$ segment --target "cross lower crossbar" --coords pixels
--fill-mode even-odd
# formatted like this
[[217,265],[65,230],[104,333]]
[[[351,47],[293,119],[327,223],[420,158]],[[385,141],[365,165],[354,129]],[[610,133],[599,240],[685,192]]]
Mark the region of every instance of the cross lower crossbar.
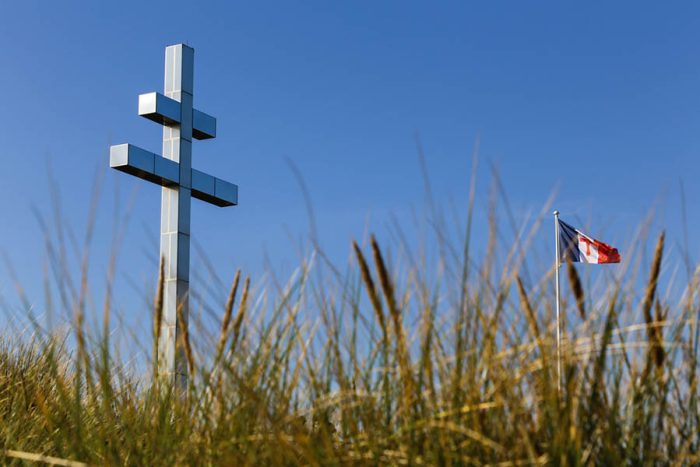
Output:
[[[180,123],[180,102],[165,96],[157,92],[153,92],[139,95],[139,102],[138,111],[139,115],[162,125],[171,125]],[[216,118],[193,108],[192,115],[193,121],[192,136],[196,139],[200,140],[216,138]]]
[[[179,170],[178,163],[130,144],[122,144],[110,147],[110,166],[115,169],[138,177],[162,186],[179,186]],[[234,206],[238,204],[238,186],[192,168],[192,196],[196,198],[220,207]]]

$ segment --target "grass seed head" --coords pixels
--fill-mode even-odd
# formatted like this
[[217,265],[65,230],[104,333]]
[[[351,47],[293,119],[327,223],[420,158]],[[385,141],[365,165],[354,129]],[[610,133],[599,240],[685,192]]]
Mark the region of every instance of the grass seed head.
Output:
[[567,256],[566,266],[567,264],[567,271],[572,291],[576,300],[577,307],[580,316],[582,320],[586,320],[585,305],[585,296],[581,282],[578,274],[571,260]]

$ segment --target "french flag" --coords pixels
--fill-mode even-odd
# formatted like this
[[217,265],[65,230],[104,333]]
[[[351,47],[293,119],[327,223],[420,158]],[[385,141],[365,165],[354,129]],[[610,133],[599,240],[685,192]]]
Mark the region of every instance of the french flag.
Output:
[[558,219],[559,225],[560,255],[562,263],[567,261],[589,263],[593,264],[616,263],[620,263],[620,255],[617,249],[600,241],[591,238],[580,231]]

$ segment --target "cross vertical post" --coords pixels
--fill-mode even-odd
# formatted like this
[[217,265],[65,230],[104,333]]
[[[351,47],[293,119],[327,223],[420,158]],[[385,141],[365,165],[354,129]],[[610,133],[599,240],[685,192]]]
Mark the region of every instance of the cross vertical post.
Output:
[[186,387],[188,378],[186,360],[181,342],[183,330],[187,329],[189,314],[189,280],[192,146],[192,124],[194,49],[181,44],[166,47],[164,80],[164,95],[180,103],[180,125],[163,126],[163,157],[179,164],[179,184],[175,186],[162,186],[160,256],[164,264],[162,321],[158,346],[159,356],[159,373],[169,379],[174,379],[176,386]]
[[192,168],[192,141],[216,138],[216,118],[193,108],[194,49],[180,43],[166,48],[164,95],[155,92],[139,95],[139,115],[163,126],[162,157],[130,144],[115,145],[110,148],[110,167],[162,186],[161,197],[160,256],[164,266],[162,318],[157,348],[158,374],[172,382],[180,390],[187,389],[188,370],[182,334],[187,330],[189,315],[189,292],[191,199],[196,198],[220,207],[238,205],[238,186]]

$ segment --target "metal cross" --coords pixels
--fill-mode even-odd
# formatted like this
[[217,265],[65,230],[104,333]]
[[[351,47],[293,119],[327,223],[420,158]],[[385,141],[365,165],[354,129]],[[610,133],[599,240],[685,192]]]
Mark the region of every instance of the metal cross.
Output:
[[216,119],[193,108],[193,81],[194,49],[182,44],[166,47],[165,60],[165,78],[164,95],[156,92],[139,95],[138,115],[163,125],[163,157],[129,144],[110,146],[110,167],[131,174],[162,186],[160,255],[164,263],[164,278],[163,311],[158,348],[158,373],[169,378],[180,388],[186,388],[188,377],[183,345],[178,345],[182,332],[187,326],[189,306],[190,214],[191,196],[221,207],[238,205],[238,186],[196,170],[192,168],[192,138],[202,140],[216,137]]

